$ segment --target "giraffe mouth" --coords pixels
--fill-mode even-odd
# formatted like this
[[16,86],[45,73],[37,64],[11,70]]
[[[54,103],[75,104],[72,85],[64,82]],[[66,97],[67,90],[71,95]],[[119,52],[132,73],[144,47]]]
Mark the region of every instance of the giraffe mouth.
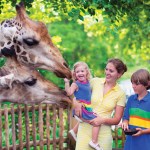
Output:
[[64,78],[71,79],[72,77],[70,70],[69,69],[67,73],[61,72],[57,70],[53,71],[53,73],[59,78]]
[[54,72],[57,77],[62,78],[72,78],[68,76],[67,76],[62,73],[58,71],[56,71]]

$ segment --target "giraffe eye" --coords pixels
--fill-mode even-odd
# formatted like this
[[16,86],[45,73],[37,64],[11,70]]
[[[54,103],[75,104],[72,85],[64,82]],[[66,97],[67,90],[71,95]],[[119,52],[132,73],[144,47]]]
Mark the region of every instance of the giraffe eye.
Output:
[[25,43],[29,46],[33,46],[38,44],[40,42],[36,40],[31,38],[26,38],[28,39],[23,39],[24,43]]

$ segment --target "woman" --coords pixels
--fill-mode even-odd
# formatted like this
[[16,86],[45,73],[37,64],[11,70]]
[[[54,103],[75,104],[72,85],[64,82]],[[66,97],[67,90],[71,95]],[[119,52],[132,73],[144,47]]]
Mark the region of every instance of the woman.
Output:
[[[78,130],[76,146],[76,150],[89,150],[91,149],[89,145],[87,144],[91,138],[92,136],[91,134],[92,126],[101,126],[99,133],[99,143],[103,148],[105,150],[111,150],[112,148],[112,140],[111,129],[111,125],[117,125],[120,121],[122,117],[124,109],[125,103],[125,94],[118,84],[117,85],[117,81],[127,70],[127,68],[125,64],[119,59],[109,59],[107,63],[105,71],[105,78],[93,78],[91,81],[92,95],[92,99],[91,97],[92,103],[93,111],[97,113],[98,117],[90,121],[90,124],[84,123],[80,123],[79,129]],[[76,115],[80,116],[81,114],[81,110],[82,104],[80,103],[75,102],[75,111]],[[112,113],[115,108],[115,113],[112,119],[111,115]]]

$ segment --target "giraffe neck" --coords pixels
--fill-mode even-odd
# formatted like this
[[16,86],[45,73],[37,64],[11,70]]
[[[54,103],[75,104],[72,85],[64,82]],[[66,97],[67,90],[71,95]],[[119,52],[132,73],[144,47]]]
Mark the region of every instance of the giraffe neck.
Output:
[[[35,103],[39,102],[48,101],[51,103],[60,103],[61,101],[65,101],[70,102],[70,99],[63,90],[61,90],[55,85],[51,82],[45,79],[39,73],[35,68],[40,68],[48,70],[53,72],[59,77],[65,78],[63,77],[71,78],[71,72],[63,58],[60,52],[53,44],[51,38],[48,33],[46,26],[41,22],[36,22],[29,19],[25,11],[25,7],[21,3],[16,6],[17,13],[16,18],[8,20],[3,21],[0,26],[0,56],[3,55],[8,59],[5,64],[0,70],[0,75],[2,75],[0,80],[3,81],[0,87],[0,102],[6,99],[13,102],[22,103]],[[8,87],[3,86],[4,81],[7,81],[8,79],[11,80],[9,83],[5,82]]]

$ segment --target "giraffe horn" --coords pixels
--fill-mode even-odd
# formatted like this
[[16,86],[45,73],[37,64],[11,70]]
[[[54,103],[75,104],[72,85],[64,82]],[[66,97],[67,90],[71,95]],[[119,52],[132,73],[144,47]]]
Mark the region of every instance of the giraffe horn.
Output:
[[23,2],[20,2],[20,3],[16,5],[17,16],[16,19],[24,20],[28,17],[26,13],[25,6]]

